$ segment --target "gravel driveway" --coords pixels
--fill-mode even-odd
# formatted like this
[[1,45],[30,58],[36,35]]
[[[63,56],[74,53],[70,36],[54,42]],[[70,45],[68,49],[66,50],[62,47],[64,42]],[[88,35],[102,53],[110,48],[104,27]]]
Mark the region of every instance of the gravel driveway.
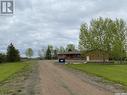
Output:
[[53,64],[53,61],[39,61],[39,70],[40,84],[40,88],[41,86],[40,91],[41,91],[40,94],[43,95],[113,95],[113,93],[103,88],[99,87],[95,85],[93,85],[88,82],[83,81],[82,78],[81,78],[77,75],[69,71],[64,69],[65,68],[61,68],[58,66]]

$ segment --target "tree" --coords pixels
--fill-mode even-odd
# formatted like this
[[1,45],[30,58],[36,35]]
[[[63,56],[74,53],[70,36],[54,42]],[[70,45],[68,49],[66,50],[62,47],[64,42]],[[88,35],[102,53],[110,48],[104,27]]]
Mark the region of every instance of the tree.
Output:
[[[125,53],[126,49],[126,35],[127,31],[126,24],[122,19],[119,19],[113,20],[109,18],[106,18],[104,19],[100,17],[100,18],[92,20],[90,24],[90,26],[89,26],[85,23],[82,24],[80,29],[79,46],[80,50],[83,52],[83,51],[96,50],[101,50],[107,52],[110,56],[110,57],[114,58],[113,57],[121,58],[124,57],[126,52]],[[104,57],[103,60],[105,60]]]
[[58,51],[59,50],[55,49],[53,55],[53,59],[57,59],[57,55]]
[[29,48],[25,50],[27,51],[25,53],[28,58],[31,58],[32,57],[34,53],[32,49],[33,48]]
[[75,51],[75,45],[73,44],[68,44],[66,48],[67,53],[68,52],[71,51]]
[[52,45],[48,45],[49,48],[51,52],[51,60],[53,58],[54,54],[54,47]]
[[64,53],[65,52],[65,48],[61,46],[58,51],[60,53]]
[[0,63],[6,62],[6,55],[2,53],[0,53]]
[[49,44],[46,52],[46,59],[51,59],[52,58],[51,49],[50,45]]
[[115,59],[119,59],[121,62],[123,58],[126,57],[126,36],[127,30],[126,23],[121,19],[116,19],[115,24],[117,27],[114,38],[115,38],[113,41],[113,47],[112,45],[113,50],[112,48],[112,54]]
[[8,46],[7,51],[7,61],[9,62],[13,62],[20,61],[20,55],[18,49],[15,48],[12,43]]

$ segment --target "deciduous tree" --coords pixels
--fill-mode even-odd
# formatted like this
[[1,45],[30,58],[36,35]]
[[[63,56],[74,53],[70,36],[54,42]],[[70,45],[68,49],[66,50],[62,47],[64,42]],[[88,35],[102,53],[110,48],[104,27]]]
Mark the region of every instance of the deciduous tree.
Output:
[[96,50],[101,50],[106,52],[111,56],[109,57],[115,58],[113,57],[118,58],[120,58],[125,57],[126,53],[126,35],[127,31],[126,24],[124,21],[125,20],[119,19],[113,20],[109,18],[106,18],[104,19],[100,17],[101,18],[95,19],[91,21],[89,26],[85,23],[82,24],[80,29],[79,46],[80,49],[83,53],[83,51]]
[[33,48],[29,48],[25,50],[27,51],[25,53],[28,58],[31,58],[32,57],[34,53],[32,49]]

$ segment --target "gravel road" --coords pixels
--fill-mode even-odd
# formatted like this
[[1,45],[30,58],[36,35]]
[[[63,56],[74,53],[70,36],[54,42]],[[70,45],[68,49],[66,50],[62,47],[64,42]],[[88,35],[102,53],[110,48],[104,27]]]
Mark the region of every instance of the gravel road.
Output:
[[99,87],[95,85],[93,85],[88,82],[83,81],[82,78],[81,78],[77,75],[69,71],[64,69],[65,68],[61,68],[58,66],[53,64],[53,61],[39,61],[39,69],[40,85],[40,92],[41,90],[40,94],[43,95],[113,95],[113,93],[103,88]]

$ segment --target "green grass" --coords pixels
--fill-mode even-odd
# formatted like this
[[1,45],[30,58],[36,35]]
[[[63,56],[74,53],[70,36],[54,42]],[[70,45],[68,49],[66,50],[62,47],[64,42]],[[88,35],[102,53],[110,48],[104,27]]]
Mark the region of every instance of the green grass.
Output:
[[29,62],[17,62],[15,63],[6,63],[0,64],[0,82],[1,82],[7,79],[14,74],[19,72],[24,68],[29,65],[27,63]]
[[65,66],[72,68],[85,72],[89,74],[95,75],[100,77],[104,77],[102,78],[115,82],[122,84],[127,86],[127,65],[108,65],[104,64],[106,65],[102,64],[68,64]]

